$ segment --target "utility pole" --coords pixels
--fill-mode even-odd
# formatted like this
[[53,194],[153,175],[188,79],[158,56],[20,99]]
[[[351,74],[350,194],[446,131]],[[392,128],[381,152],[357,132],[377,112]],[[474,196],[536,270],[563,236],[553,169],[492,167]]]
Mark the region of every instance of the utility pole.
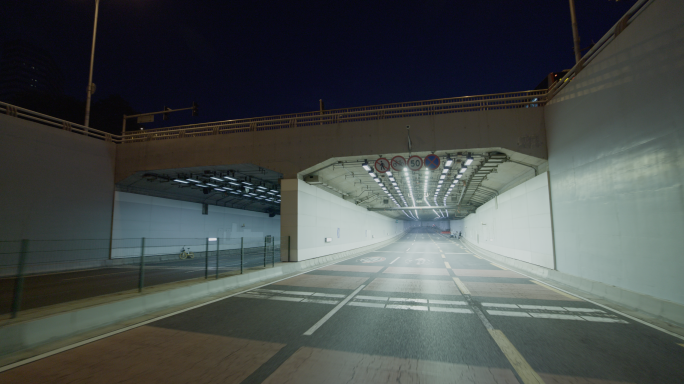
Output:
[[95,84],[92,83],[93,71],[96,34],[98,16],[99,4],[99,0],[95,0],[95,14],[92,45],[89,77],[86,104],[85,121],[84,126],[89,128],[89,117],[90,113],[91,97],[95,90]]
[[571,17],[572,27],[573,32],[574,50],[576,61],[576,63],[579,63],[582,57],[580,47],[580,40],[579,36],[575,10],[574,0],[569,0]]

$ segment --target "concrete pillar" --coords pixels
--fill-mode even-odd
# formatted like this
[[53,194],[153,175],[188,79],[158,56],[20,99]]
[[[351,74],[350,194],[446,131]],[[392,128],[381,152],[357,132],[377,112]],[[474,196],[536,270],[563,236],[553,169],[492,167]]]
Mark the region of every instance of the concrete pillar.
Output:
[[[298,179],[281,179],[281,201],[280,205],[281,213],[281,219],[280,223],[281,227],[281,261],[287,262],[289,257],[289,261],[298,261],[297,257],[298,221]],[[288,255],[288,236],[289,238],[289,247],[290,255]]]

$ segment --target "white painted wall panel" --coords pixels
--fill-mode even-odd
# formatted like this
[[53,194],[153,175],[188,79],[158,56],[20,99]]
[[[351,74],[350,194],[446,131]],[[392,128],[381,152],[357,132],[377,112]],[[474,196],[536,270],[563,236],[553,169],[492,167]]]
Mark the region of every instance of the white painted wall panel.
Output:
[[549,163],[558,271],[683,304],[684,300],[684,280],[680,277],[684,266],[684,94],[684,18],[684,1],[660,0],[654,2],[559,94],[545,108],[549,153]]
[[[404,231],[408,222],[395,220],[367,210],[323,190],[296,179],[291,179],[282,181],[282,212],[288,212],[293,211],[295,205],[297,214],[285,214],[282,223],[281,229],[283,236],[281,248],[281,253],[283,260],[287,260],[287,236],[291,236],[292,261],[301,261],[357,248],[383,241]],[[326,243],[324,238],[332,238],[332,242]],[[337,235],[338,227],[340,232],[339,239]]]
[[[280,216],[270,217],[265,213],[254,212],[209,205],[207,215],[202,215],[202,208],[200,204],[116,191],[115,199],[113,231],[113,239],[139,239],[143,237],[150,239],[203,239],[209,237],[218,237],[224,245],[220,249],[226,249],[238,245],[241,237],[250,238],[250,243],[257,242],[259,246],[266,235],[280,236]],[[140,253],[139,248],[124,250],[114,249],[111,257],[138,257]],[[179,246],[168,249],[169,253],[177,253]],[[197,246],[193,251],[204,251],[204,246]],[[156,247],[158,253],[165,250]]]
[[501,255],[549,268],[554,267],[548,185],[547,172],[509,190],[478,208],[475,214],[471,214],[463,220],[464,225],[463,234],[466,239],[482,248]]

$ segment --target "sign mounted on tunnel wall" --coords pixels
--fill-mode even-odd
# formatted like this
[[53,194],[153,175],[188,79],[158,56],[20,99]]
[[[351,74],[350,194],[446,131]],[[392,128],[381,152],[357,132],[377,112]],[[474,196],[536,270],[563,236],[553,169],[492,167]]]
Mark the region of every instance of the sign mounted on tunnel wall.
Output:
[[405,168],[406,164],[406,159],[402,156],[397,156],[393,157],[391,162],[391,166],[395,171],[400,172]]
[[385,158],[380,158],[375,161],[375,168],[376,172],[383,173],[384,173],[390,170],[390,161]]
[[431,154],[426,156],[424,161],[425,167],[431,170],[434,170],[438,168],[440,164],[440,159],[437,155]]
[[409,157],[407,164],[408,164],[408,168],[413,171],[418,171],[422,168],[423,164],[423,159],[419,156],[414,155],[414,156]]

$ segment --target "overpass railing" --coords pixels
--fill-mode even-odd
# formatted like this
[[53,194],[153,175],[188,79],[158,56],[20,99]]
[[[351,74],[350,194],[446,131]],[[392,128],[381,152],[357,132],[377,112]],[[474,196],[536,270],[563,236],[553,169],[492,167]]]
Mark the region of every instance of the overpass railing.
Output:
[[462,112],[525,108],[543,106],[546,100],[546,90],[527,91],[429,100],[319,111],[214,122],[153,129],[141,132],[137,131],[125,134],[123,138],[124,143],[191,137],[195,137],[244,132],[254,132],[310,126],[318,126],[342,123],[420,116],[436,115]]
[[437,115],[464,112],[537,107],[545,105],[547,97],[547,90],[526,91],[450,98],[387,104],[310,112],[241,119],[136,131],[119,135],[109,133],[5,103],[0,102],[0,112],[16,117],[37,122],[87,136],[115,143],[127,143],[180,138],[206,136],[245,132],[256,132],[299,127],[328,125],[341,123],[421,116]]
[[109,142],[122,143],[122,136],[109,133],[64,120],[16,106],[2,102],[0,102],[0,112],[8,115],[26,120],[32,121],[86,136],[91,137]]
[[557,94],[583,69],[599,55],[605,47],[606,47],[636,19],[654,0],[640,0],[635,3],[625,15],[592,47],[572,69],[570,69],[564,77],[554,83],[548,90],[548,95],[546,100],[549,101]]

